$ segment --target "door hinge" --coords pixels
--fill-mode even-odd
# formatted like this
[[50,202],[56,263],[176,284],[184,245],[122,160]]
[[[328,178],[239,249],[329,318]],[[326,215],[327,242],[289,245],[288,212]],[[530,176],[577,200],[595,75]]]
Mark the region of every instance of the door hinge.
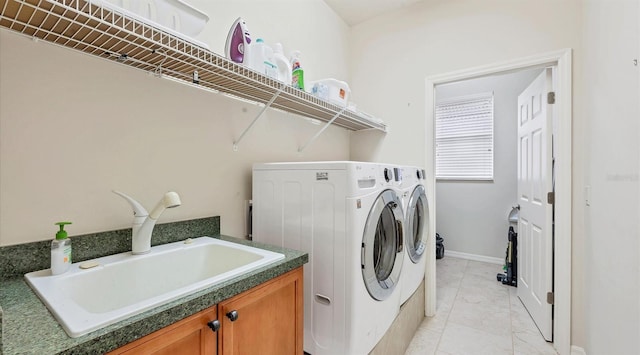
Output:
[[555,92],[551,91],[552,92],[548,92],[547,97],[547,103],[550,104],[555,104]]
[[547,303],[551,305],[555,304],[554,303],[554,293],[552,292],[547,292]]
[[555,202],[555,196],[554,192],[548,192],[547,197],[547,203],[553,205]]

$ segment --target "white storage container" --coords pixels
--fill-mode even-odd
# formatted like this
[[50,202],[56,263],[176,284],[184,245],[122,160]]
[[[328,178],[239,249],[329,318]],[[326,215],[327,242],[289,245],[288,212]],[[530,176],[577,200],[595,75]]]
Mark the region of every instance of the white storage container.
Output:
[[201,32],[210,18],[204,13],[178,0],[90,0],[91,3],[125,15],[138,21],[143,22],[194,44],[209,49],[208,45],[191,37],[196,35]]
[[180,0],[128,0],[130,9],[139,15],[170,29],[191,37],[198,35],[204,28],[209,19],[207,14]]
[[331,78],[319,80],[314,82],[311,91],[312,95],[340,106],[345,107],[347,106],[350,93],[350,88],[346,82]]
[[173,29],[190,37],[197,36],[204,28],[209,19],[207,14],[180,0],[157,0],[156,2],[158,10],[158,19],[161,24],[171,29]]

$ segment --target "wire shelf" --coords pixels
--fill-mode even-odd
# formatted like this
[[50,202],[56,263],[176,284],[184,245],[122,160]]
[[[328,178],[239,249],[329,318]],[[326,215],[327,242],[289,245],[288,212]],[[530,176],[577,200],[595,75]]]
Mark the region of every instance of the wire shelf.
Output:
[[197,70],[198,78],[197,86],[265,105],[281,90],[271,107],[326,122],[333,120],[333,124],[351,130],[375,129],[386,132],[386,125],[358,112],[344,109],[290,86],[282,87],[282,83],[231,61],[202,47],[171,34],[117,10],[103,7],[86,0],[0,0],[0,26],[22,34],[156,74],[167,76],[179,81],[193,85],[193,73]]

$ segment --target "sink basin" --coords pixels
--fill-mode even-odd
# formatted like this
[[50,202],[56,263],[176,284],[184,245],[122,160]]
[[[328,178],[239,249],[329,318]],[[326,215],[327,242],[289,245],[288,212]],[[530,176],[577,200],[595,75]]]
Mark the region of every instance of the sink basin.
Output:
[[[77,337],[193,292],[212,286],[234,277],[285,258],[282,254],[208,237],[201,237],[194,239],[152,247],[148,254],[134,255],[130,252],[113,255],[79,263],[72,264],[69,271],[62,275],[52,276],[49,269],[29,273],[25,275],[26,280],[71,337]],[[93,264],[98,266],[82,269]]]

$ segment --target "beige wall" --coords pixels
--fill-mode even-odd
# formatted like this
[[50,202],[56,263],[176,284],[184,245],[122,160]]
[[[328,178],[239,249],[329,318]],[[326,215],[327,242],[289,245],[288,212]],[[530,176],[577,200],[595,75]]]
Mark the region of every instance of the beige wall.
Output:
[[[54,238],[56,221],[69,220],[75,223],[67,228],[71,235],[130,227],[133,212],[124,200],[111,193],[112,188],[123,191],[151,209],[166,190],[175,190],[181,195],[183,206],[164,212],[159,223],[215,215],[221,215],[222,234],[244,236],[244,201],[251,197],[251,166],[253,162],[277,161],[349,159],[349,132],[333,126],[302,153],[296,152],[320,127],[297,116],[270,110],[245,137],[236,153],[232,151],[232,143],[256,115],[259,107],[156,78],[139,71],[1,30],[0,39],[0,246]],[[194,5],[210,14],[210,24],[198,38],[217,52],[222,52],[228,29],[239,13],[245,16],[252,34],[282,41],[287,52],[295,48],[303,50],[303,65],[310,77],[346,76],[348,28],[326,4],[319,0],[301,1],[192,1]],[[311,31],[309,27],[316,22],[329,26],[325,31]],[[313,12],[312,19],[292,14]]]
[[[579,74],[585,81],[582,115],[574,119],[587,121],[583,149],[585,156],[584,185],[590,187],[590,205],[585,210],[585,229],[584,244],[580,246],[584,251],[584,287],[573,291],[584,295],[585,348],[588,354],[640,354],[640,287],[638,278],[640,254],[640,198],[640,102],[639,67],[633,65],[633,59],[640,58],[640,0],[589,1],[584,2],[584,68]],[[634,275],[629,278],[616,275]]]

